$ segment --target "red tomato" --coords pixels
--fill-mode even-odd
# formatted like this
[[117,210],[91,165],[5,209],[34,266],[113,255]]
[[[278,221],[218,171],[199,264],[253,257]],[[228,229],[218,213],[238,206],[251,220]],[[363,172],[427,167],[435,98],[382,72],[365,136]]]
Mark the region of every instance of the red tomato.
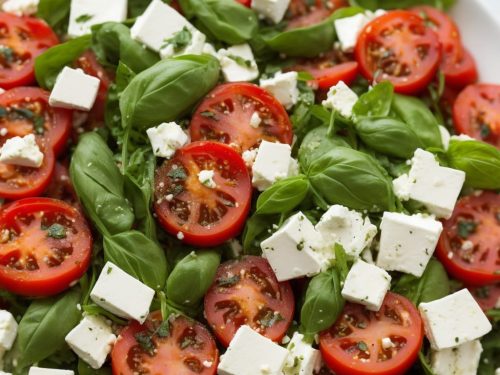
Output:
[[[263,89],[253,84],[247,83],[226,83],[218,86],[201,102],[193,116],[190,125],[190,133],[192,141],[209,140],[230,144],[240,152],[257,147],[262,140],[291,144],[293,139],[292,125],[285,110],[275,97]],[[250,120],[254,112],[258,112],[261,119],[261,124],[255,128],[250,125]]]
[[347,2],[343,0],[291,0],[285,20],[286,20],[286,30],[290,30],[315,25],[326,19],[336,10],[342,7],[348,6]]
[[[354,375],[377,374],[391,375],[402,374],[413,364],[417,357],[423,341],[424,334],[422,321],[416,308],[408,299],[388,291],[379,312],[369,311],[359,304],[347,303],[337,322],[329,329],[320,334],[320,350],[327,365],[338,375]],[[382,338],[391,338],[393,348],[383,349],[382,344]]]
[[237,1],[243,5],[247,7],[251,7],[251,4],[252,0],[235,0]]
[[247,256],[239,260],[229,261],[219,266],[214,283],[205,295],[204,308],[205,316],[218,339],[224,346],[228,346],[239,327],[243,325],[248,325],[261,334],[276,342],[280,342],[292,322],[294,310],[294,297],[290,284],[286,282],[278,282],[268,262],[264,258],[255,256]]
[[389,12],[375,19],[365,26],[359,36],[355,50],[355,55],[359,65],[361,73],[369,80],[378,82],[387,80],[394,84],[395,91],[405,94],[414,94],[425,88],[433,78],[438,68],[441,55],[441,49],[438,37],[431,29],[427,28],[423,20],[413,12],[398,10]]
[[468,288],[484,312],[496,308],[500,309],[500,283],[496,284],[487,285],[479,287],[470,287]]
[[0,214],[0,286],[14,293],[27,296],[47,296],[56,294],[66,289],[86,272],[91,258],[92,242],[91,232],[82,214],[77,210],[64,202],[47,198],[27,198],[15,202],[5,207]]
[[[154,207],[161,225],[170,233],[181,239],[186,243],[197,246],[216,246],[239,234],[249,213],[252,190],[251,182],[248,171],[242,158],[230,147],[220,143],[200,141],[192,143],[178,150],[171,160],[166,160],[157,170],[155,176],[155,202]],[[200,182],[199,173],[205,170],[214,171],[213,179],[214,187],[209,187]]]
[[55,108],[49,106],[48,101],[50,93],[39,88],[33,87],[18,87],[7,91],[0,96],[0,117],[0,129],[6,129],[6,136],[0,136],[0,144],[4,143],[6,139],[18,136],[22,137],[29,134],[34,134],[47,140],[49,145],[53,148],[57,156],[65,147],[72,128],[72,111],[67,109]]
[[443,222],[443,230],[437,248],[437,255],[449,273],[455,278],[464,282],[469,285],[485,285],[500,281],[500,194],[490,191],[486,191],[478,195],[472,195],[461,198],[457,203],[451,218]]
[[500,148],[500,85],[488,84],[474,84],[465,88],[458,96],[453,107],[453,114],[454,126],[458,134],[462,133],[491,144]]
[[137,321],[131,321],[127,327],[120,334],[111,353],[112,370],[114,375],[159,374],[191,375],[195,374],[204,375],[216,375],[219,356],[216,344],[210,333],[202,324],[182,316],[171,316],[167,321],[163,321],[160,312],[153,312],[142,326]]
[[58,161],[55,165],[54,174],[48,187],[45,189],[44,196],[55,199],[62,200],[76,208],[81,209],[77,196],[71,181],[67,167],[62,163]]
[[57,36],[47,24],[43,21],[35,18],[27,17],[19,17],[9,13],[0,13],[0,44],[2,47],[0,50],[0,87],[7,89],[19,86],[32,84],[35,80],[34,69],[34,64],[35,58],[48,48],[55,45],[59,42]]

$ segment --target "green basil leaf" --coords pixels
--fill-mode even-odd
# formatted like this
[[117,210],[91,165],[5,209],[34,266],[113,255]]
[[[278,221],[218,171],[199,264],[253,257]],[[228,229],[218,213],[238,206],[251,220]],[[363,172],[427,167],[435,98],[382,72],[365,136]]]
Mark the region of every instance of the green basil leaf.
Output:
[[86,35],[81,37],[74,39],[68,41],[50,48],[40,55],[35,60],[35,74],[38,84],[42,87],[49,90],[53,88],[57,77],[63,68],[74,63],[79,56],[91,46],[91,35]]
[[182,259],[173,269],[167,281],[166,294],[168,299],[181,306],[197,306],[203,299],[206,292],[212,284],[216,274],[217,269],[220,263],[221,257],[220,252],[213,250],[200,250],[192,252]]
[[105,258],[115,264],[126,272],[139,280],[153,289],[158,290],[162,290],[165,284],[167,276],[167,263],[164,251],[158,244],[141,233],[137,231],[129,231],[110,236],[104,236],[104,252]]
[[417,6],[426,5],[430,5],[439,9],[447,9],[451,7],[457,0],[349,0],[349,4],[359,6],[374,11],[378,9],[396,9],[409,8]]
[[360,96],[353,108],[353,113],[357,118],[364,117],[385,117],[389,115],[391,109],[394,92],[393,86],[390,82],[386,81],[378,84],[364,94]]
[[271,229],[273,224],[279,221],[279,215],[262,215],[254,214],[246,221],[243,235],[243,239],[242,243],[245,254],[259,255],[261,254],[260,243],[262,240],[269,236],[268,230]]
[[90,367],[87,363],[80,359],[78,361],[78,374],[81,375],[110,375],[112,374],[111,369],[107,367],[103,367],[97,370]]
[[56,32],[60,34],[64,34],[67,30],[68,23],[71,3],[71,0],[40,0],[38,4],[36,16],[46,21],[48,25],[52,27]]
[[466,174],[465,184],[470,187],[478,189],[500,189],[500,150],[489,144],[480,141],[470,140],[464,141],[452,140],[446,153],[447,159],[450,167],[464,171]]
[[285,213],[291,211],[300,204],[307,195],[309,191],[309,183],[306,177],[302,175],[298,176],[292,177],[278,181],[260,195],[257,201],[256,214],[276,214]]

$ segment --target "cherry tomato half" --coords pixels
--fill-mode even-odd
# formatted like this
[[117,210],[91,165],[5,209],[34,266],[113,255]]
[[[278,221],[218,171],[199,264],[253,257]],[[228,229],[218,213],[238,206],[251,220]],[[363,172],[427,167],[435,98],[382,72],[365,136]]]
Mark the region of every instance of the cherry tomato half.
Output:
[[409,11],[397,11],[389,12],[375,19],[366,25],[360,34],[355,50],[355,55],[362,73],[368,80],[378,82],[387,80],[394,84],[395,91],[405,94],[414,94],[425,88],[433,78],[438,68],[441,58],[441,48],[438,37],[424,22],[420,17]]
[[152,312],[143,326],[132,320],[120,334],[111,353],[112,370],[114,375],[159,374],[191,375],[195,374],[204,375],[216,375],[219,356],[215,341],[208,330],[201,324],[185,317],[172,315],[167,321],[163,320],[160,312]]
[[471,293],[482,309],[482,310],[486,312],[490,310],[495,308],[500,309],[500,283],[477,287],[470,287],[468,288]]
[[204,308],[205,316],[220,342],[227,347],[241,325],[248,325],[261,334],[276,342],[280,341],[284,336],[293,319],[294,307],[294,297],[290,284],[286,282],[278,282],[268,262],[264,258],[255,256],[247,256],[240,260],[229,261],[220,265],[217,271],[214,283],[205,295]]
[[49,184],[44,192],[44,196],[51,198],[60,200],[65,202],[76,208],[81,209],[78,199],[70,178],[68,169],[64,163],[57,161],[55,165],[54,174]]
[[[394,293],[388,292],[385,297],[382,307],[378,312],[369,311],[362,305],[351,303],[346,304],[336,323],[329,329],[320,334],[320,350],[327,365],[338,375],[358,375],[379,374],[390,375],[403,374],[415,361],[422,344],[424,334],[422,321],[416,307],[407,299]],[[382,343],[382,338],[389,338],[392,344],[390,348],[383,348]]]
[[27,198],[15,202],[5,207],[0,214],[0,286],[14,293],[27,296],[47,296],[56,294],[66,289],[86,272],[91,258],[92,239],[90,230],[81,212],[62,201],[46,198]]
[[500,281],[500,194],[490,191],[486,191],[478,195],[472,195],[461,198],[457,203],[451,218],[443,222],[443,230],[437,248],[437,255],[449,273],[455,278],[464,282],[469,285],[485,285]]
[[335,10],[348,5],[347,1],[341,0],[291,0],[287,13],[285,17],[286,23],[286,30],[290,30],[315,25],[321,22],[330,16]]

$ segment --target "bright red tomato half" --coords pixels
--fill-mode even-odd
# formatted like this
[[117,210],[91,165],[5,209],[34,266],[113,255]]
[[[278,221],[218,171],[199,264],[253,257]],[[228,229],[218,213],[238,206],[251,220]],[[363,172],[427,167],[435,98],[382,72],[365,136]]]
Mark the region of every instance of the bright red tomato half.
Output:
[[500,309],[500,283],[477,287],[470,287],[468,288],[473,296],[480,306],[482,310],[486,312],[490,310],[495,308]]
[[202,324],[182,316],[171,316],[167,321],[163,320],[160,312],[153,312],[142,326],[137,321],[132,321],[120,334],[111,353],[112,370],[114,375],[158,374],[187,375],[215,375],[217,371],[218,359],[218,351],[215,341],[208,330]]
[[291,0],[287,13],[285,17],[286,23],[286,30],[291,30],[304,27],[312,26],[321,22],[327,18],[336,10],[342,7],[348,6],[347,1],[343,0]]
[[461,198],[457,203],[450,219],[444,221],[442,233],[437,248],[437,255],[449,273],[455,278],[469,285],[485,285],[500,281],[500,194],[488,190],[478,195],[472,195]]
[[27,17],[19,17],[9,13],[0,13],[0,87],[7,89],[19,86],[32,84],[35,80],[34,69],[34,64],[35,58],[48,48],[53,46],[59,42],[57,36],[47,24],[43,21],[35,18]]
[[278,343],[284,336],[293,319],[294,307],[294,297],[290,284],[286,282],[278,282],[267,260],[261,257],[247,256],[240,260],[223,263],[218,270],[213,284],[205,296],[204,307],[205,316],[220,342],[227,347],[241,325],[248,325],[261,334]]
[[[347,303],[337,322],[329,329],[320,334],[320,350],[327,365],[338,375],[366,375],[371,374],[398,375],[403,374],[415,361],[422,344],[424,334],[422,321],[416,308],[408,299],[388,291],[381,308],[378,312],[369,311],[359,304]],[[382,338],[389,338],[393,345],[387,349],[382,346]]]
[[15,202],[5,207],[0,214],[0,287],[17,294],[28,296],[47,296],[56,294],[66,289],[86,272],[91,258],[92,240],[91,232],[81,212],[64,202],[47,198],[27,198]]
[[441,47],[437,34],[426,26],[422,18],[412,12],[399,10],[389,12],[375,19],[365,26],[360,35],[355,50],[355,55],[362,73],[368,80],[377,82],[389,80],[394,85],[395,91],[405,94],[415,94],[425,88],[433,78],[439,66],[441,58]]

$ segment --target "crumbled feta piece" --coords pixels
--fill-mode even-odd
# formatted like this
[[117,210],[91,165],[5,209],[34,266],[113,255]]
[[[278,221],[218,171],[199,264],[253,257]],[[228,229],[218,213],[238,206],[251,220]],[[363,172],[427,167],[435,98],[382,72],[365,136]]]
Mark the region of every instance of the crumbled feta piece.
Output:
[[305,335],[295,332],[287,347],[289,352],[283,372],[283,375],[313,375],[315,371],[319,371],[321,364],[321,355],[319,351],[315,349],[309,344],[303,341]]
[[341,47],[343,51],[349,51],[353,49],[356,45],[358,37],[361,31],[364,27],[370,20],[364,13],[359,13],[353,16],[341,18],[334,21],[334,24],[339,41]]
[[311,276],[321,272],[322,264],[320,257],[315,252],[315,247],[317,246],[318,234],[314,228],[314,226],[301,211],[291,217],[274,233],[268,238],[261,242],[261,248],[265,257],[266,257],[275,273],[278,281],[282,281],[305,276]]
[[452,348],[479,338],[491,331],[492,325],[471,294],[466,288],[459,291],[434,301],[426,303],[421,303],[418,307],[424,323],[424,329],[433,349],[438,350]]
[[218,58],[217,52],[212,44],[208,43],[205,43],[202,50],[202,53],[205,54],[211,55],[217,58]]
[[479,362],[483,349],[479,340],[475,340],[459,345],[458,347],[445,349],[431,352],[431,367],[435,375],[476,375],[478,370]]
[[160,56],[163,58],[167,58],[189,54],[202,54],[205,47],[206,36],[199,31],[193,28],[190,29],[186,28],[178,32],[186,33],[190,33],[190,42],[184,47],[177,47],[172,43],[165,42],[160,51]]
[[475,141],[475,139],[465,134],[461,134],[457,135],[452,135],[450,139],[450,140],[457,141]]
[[0,162],[12,165],[16,165],[34,168],[38,168],[43,164],[44,154],[41,152],[39,147],[33,134],[29,134],[23,137],[14,137],[7,140],[0,150]]
[[245,164],[248,168],[252,168],[252,167],[257,156],[258,150],[256,149],[250,149],[252,150],[247,150],[242,153],[242,157],[245,163]]
[[12,13],[18,16],[29,16],[33,15],[37,12],[38,8],[39,0],[6,0],[2,5],[2,10],[5,12]]
[[449,218],[453,211],[457,199],[459,195],[465,180],[465,172],[458,170],[440,166],[432,153],[417,148],[411,161],[411,168],[408,174],[404,174],[393,181],[393,185],[395,193],[401,200],[412,199],[421,203],[433,214],[440,218]]
[[85,316],[81,322],[66,336],[65,341],[70,347],[81,359],[87,363],[94,369],[98,369],[102,367],[116,340],[116,336],[112,332],[111,328],[102,317],[96,316]]
[[150,128],[146,131],[153,149],[154,154],[159,157],[170,158],[175,154],[176,150],[186,145],[189,141],[189,137],[177,123],[173,122],[163,123],[156,127]]
[[229,47],[226,49],[220,49],[218,52],[219,59],[223,75],[227,82],[252,81],[259,77],[259,73],[258,68],[254,58],[253,52],[248,44],[240,44]]
[[262,121],[262,120],[258,112],[257,111],[253,113],[250,119],[250,126],[254,128],[258,128]]
[[113,263],[107,261],[90,295],[92,301],[106,310],[120,317],[130,319],[134,319],[142,323],[146,320],[152,300],[155,294],[154,290],[128,274]]
[[274,77],[267,79],[260,79],[260,86],[271,93],[287,110],[294,106],[297,102],[299,97],[299,92],[297,85],[298,73],[294,71],[290,72],[284,73],[279,72],[274,75]]
[[346,300],[366,306],[367,310],[378,311],[380,308],[387,292],[390,288],[391,276],[384,270],[374,265],[370,264],[358,259],[354,264],[348,274],[341,293]]
[[5,310],[0,310],[0,350],[7,351],[11,349],[15,340],[17,335],[18,325],[13,315],[9,311]]
[[386,14],[387,12],[386,10],[382,9],[378,9],[373,12],[369,10],[366,10],[364,13],[365,15],[368,19],[370,21],[374,20],[374,19]]
[[298,175],[299,173],[299,165],[297,160],[291,157],[289,166],[288,173],[287,177],[293,177]]
[[262,141],[260,145],[254,162],[252,168],[253,175],[252,179],[252,183],[259,191],[263,191],[268,188],[274,183],[280,179],[288,177],[290,169],[291,159],[291,148],[289,144],[275,143],[266,141]]
[[100,80],[93,76],[86,74],[80,69],[73,69],[65,66],[62,71],[58,76],[49,98],[49,103],[52,107],[56,107],[81,110],[82,111],[90,111],[93,106],[96,99],[100,84]]
[[381,339],[382,348],[385,350],[387,350],[395,346],[390,337],[385,337]]
[[441,222],[436,220],[432,217],[427,217],[420,214],[412,215],[407,215],[399,213],[385,212],[380,225],[381,232],[380,245],[377,261],[377,265],[382,268],[389,271],[399,271],[411,274],[420,277],[423,273],[436,247],[440,235],[442,231],[442,226]]
[[273,342],[269,339],[252,330],[249,326],[243,325],[238,330],[232,340],[225,354],[221,356],[218,368],[218,375],[257,375],[261,374],[276,375],[280,375],[285,364],[288,353],[286,349]]
[[[3,371],[0,371],[0,375],[12,375],[12,373],[8,373]],[[1,366],[1,362],[0,360],[0,364]]]
[[352,117],[352,111],[354,106],[358,100],[357,94],[348,87],[343,81],[339,81],[336,85],[330,88],[327,95],[327,99],[322,102],[322,104],[325,108],[334,110],[338,112],[343,116],[347,118]]
[[271,21],[276,24],[282,21],[290,3],[290,0],[252,0],[251,4],[251,8],[257,12],[261,16]]
[[214,180],[213,181],[214,175],[214,171],[212,170],[203,170],[198,173],[198,179],[200,183],[209,188],[214,188],[217,186]]
[[448,130],[444,126],[440,125],[439,124],[439,129],[441,137],[443,148],[446,151],[448,149],[451,136]]
[[70,370],[66,370],[47,368],[43,368],[32,366],[29,370],[28,375],[74,375],[74,371]]
[[122,22],[126,20],[127,16],[127,0],[106,0],[106,6],[103,6],[102,0],[72,0],[69,20],[68,33],[69,37],[77,37],[91,33],[91,27],[100,24],[107,22]]

